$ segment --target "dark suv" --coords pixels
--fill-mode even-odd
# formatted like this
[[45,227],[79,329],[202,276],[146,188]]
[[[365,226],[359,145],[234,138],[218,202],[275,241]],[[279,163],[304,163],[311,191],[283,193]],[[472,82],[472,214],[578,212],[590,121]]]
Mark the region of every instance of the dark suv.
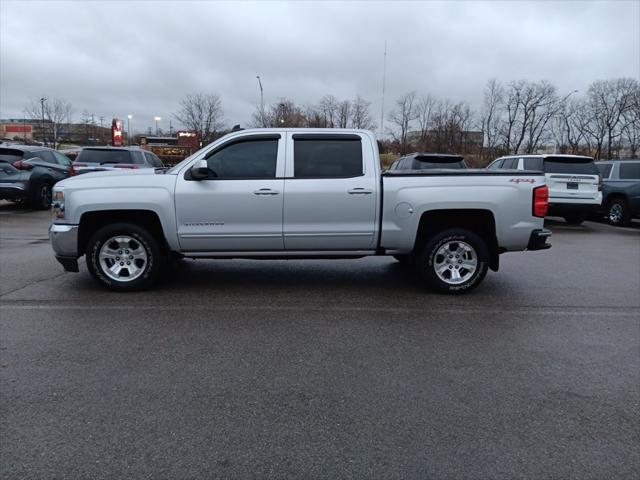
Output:
[[71,175],[76,175],[84,173],[122,169],[161,168],[165,168],[162,162],[154,153],[135,147],[86,147],[81,150],[73,164]]
[[4,199],[19,202],[25,202],[36,208],[45,209],[49,208],[51,204],[52,187],[57,182],[69,176],[71,168],[71,159],[54,150],[38,146],[14,145],[2,145],[0,149],[0,199]]
[[400,158],[393,163],[389,169],[394,171],[399,170],[407,170],[442,169],[466,169],[467,167],[462,156],[454,154],[424,153],[413,153]]
[[640,216],[640,160],[610,160],[595,163],[601,173],[603,181],[603,205],[606,218],[612,225],[623,226],[629,224],[631,218]]

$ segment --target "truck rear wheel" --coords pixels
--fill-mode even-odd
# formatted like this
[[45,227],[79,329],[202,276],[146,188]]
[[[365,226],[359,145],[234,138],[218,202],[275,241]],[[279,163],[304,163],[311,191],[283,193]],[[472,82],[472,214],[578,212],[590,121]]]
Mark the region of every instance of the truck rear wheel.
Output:
[[121,291],[133,291],[147,289],[157,280],[163,268],[165,257],[159,242],[145,229],[129,223],[117,223],[103,227],[92,236],[87,245],[86,254],[86,262],[91,275],[102,285],[112,290]]
[[429,239],[417,259],[417,266],[419,274],[424,278],[431,287],[440,292],[450,294],[459,294],[473,289],[483,280],[488,270],[489,256],[486,242],[479,236],[473,232],[463,229],[450,229],[439,233]]

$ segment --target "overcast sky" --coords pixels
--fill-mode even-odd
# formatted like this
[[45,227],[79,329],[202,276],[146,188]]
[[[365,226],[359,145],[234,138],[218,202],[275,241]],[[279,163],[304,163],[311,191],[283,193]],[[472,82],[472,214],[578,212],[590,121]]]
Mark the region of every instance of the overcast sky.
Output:
[[640,0],[616,1],[516,1],[341,2],[91,1],[24,1],[0,0],[0,118],[22,118],[25,104],[43,96],[71,101],[78,121],[83,110],[109,119],[133,114],[133,128],[139,132],[154,124],[153,116],[162,116],[161,127],[166,128],[181,96],[191,92],[213,92],[221,95],[227,125],[247,124],[260,98],[256,74],[262,77],[266,104],[287,96],[299,104],[314,103],[327,93],[346,100],[359,94],[372,102],[372,114],[379,123],[384,43],[388,41],[385,109],[388,113],[396,97],[411,90],[469,103],[479,109],[486,80],[494,77],[505,82],[516,79],[551,80],[562,94],[577,89],[583,94],[592,80],[621,77],[640,78]]

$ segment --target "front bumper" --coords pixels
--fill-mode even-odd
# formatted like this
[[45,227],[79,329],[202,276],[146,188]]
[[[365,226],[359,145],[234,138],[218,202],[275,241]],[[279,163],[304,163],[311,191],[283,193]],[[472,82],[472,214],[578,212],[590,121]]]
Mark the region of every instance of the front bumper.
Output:
[[78,255],[77,251],[78,247],[78,225],[52,224],[49,230],[49,237],[51,245],[55,253],[56,258],[62,265],[66,271],[78,272],[78,265],[77,261]]
[[527,248],[529,250],[542,250],[551,248],[551,244],[546,243],[546,241],[552,234],[551,230],[545,229],[537,229],[532,231]]

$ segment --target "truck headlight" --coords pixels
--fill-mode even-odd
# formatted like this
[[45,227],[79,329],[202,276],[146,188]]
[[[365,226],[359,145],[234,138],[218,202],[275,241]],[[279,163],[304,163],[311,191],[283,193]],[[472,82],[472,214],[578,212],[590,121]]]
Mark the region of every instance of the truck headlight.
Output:
[[53,220],[63,220],[65,217],[65,202],[64,191],[58,190],[53,192],[52,208],[53,206]]

